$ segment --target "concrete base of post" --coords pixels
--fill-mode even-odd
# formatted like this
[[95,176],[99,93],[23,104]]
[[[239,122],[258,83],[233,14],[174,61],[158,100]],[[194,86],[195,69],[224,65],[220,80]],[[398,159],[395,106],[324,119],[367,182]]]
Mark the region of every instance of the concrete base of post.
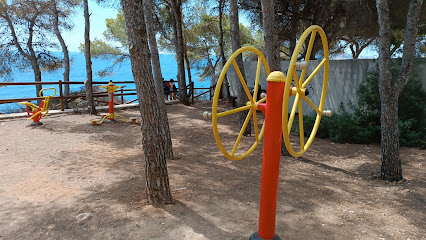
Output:
[[[258,236],[258,232],[253,233],[250,237],[249,240],[268,240],[266,239],[261,238]],[[281,240],[279,236],[275,234],[274,238],[270,240]]]
[[29,125],[32,126],[40,126],[44,124],[41,122],[33,122]]
[[107,119],[103,122],[112,123],[118,123],[118,121],[114,119],[113,120],[109,119]]

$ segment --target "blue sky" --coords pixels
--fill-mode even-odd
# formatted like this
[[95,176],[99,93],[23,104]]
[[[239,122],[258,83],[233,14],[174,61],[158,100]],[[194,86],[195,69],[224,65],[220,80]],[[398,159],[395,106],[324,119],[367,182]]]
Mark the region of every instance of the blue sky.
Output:
[[[91,22],[90,37],[93,41],[95,37],[99,38],[103,37],[102,33],[106,30],[106,26],[105,21],[108,18],[115,18],[118,11],[117,9],[105,7],[100,6],[94,1],[89,0],[89,11],[91,14]],[[68,46],[70,52],[79,52],[78,48],[82,42],[84,44],[84,22],[83,7],[79,7],[76,11],[72,19],[74,26],[73,31],[63,32],[63,36]]]

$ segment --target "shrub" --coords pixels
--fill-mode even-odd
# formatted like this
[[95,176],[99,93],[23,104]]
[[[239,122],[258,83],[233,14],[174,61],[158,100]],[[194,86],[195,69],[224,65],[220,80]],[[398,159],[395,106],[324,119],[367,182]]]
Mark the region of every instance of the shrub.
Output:
[[[357,90],[357,103],[352,105],[353,114],[346,112],[342,103],[338,110],[330,117],[322,117],[320,125],[317,133],[317,137],[324,138],[328,138],[332,141],[341,143],[345,142],[350,143],[379,143],[381,138],[380,125],[380,99],[378,87],[378,70],[376,69],[367,73],[367,77]],[[413,75],[400,96],[398,108],[400,141],[401,146],[426,148],[426,92],[422,89],[421,80],[417,74],[417,67],[415,67]],[[309,116],[304,118],[304,131],[306,136],[310,135],[316,116]],[[393,76],[399,76],[395,64],[392,69]],[[294,131],[298,133],[298,123]]]

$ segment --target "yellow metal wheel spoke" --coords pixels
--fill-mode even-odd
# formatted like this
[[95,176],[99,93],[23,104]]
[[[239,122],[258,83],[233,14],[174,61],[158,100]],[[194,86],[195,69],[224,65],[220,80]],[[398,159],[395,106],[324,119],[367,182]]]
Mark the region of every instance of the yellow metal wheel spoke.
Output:
[[314,44],[317,31],[317,30],[314,29],[311,34],[311,35],[308,48],[305,58],[305,61],[309,61],[313,46],[313,44]]
[[232,63],[236,71],[241,83],[248,98],[252,104],[254,103],[253,99],[247,86],[245,81],[239,68],[234,58],[232,62]]
[[306,87],[313,78],[323,66],[327,61],[327,59],[323,59],[321,62],[315,69],[302,85],[302,88],[306,88]]
[[252,109],[250,109],[249,113],[248,113],[243,125],[238,136],[231,153],[231,156],[235,156],[234,155],[237,149],[242,137],[247,126],[252,115]]
[[302,100],[303,99],[299,98],[298,106],[299,110],[299,128],[300,142],[300,146],[301,150],[304,150],[304,137],[303,120],[303,113],[302,104]]
[[260,141],[259,136],[258,126],[257,117],[256,109],[251,110],[253,111],[253,119],[255,134],[256,141],[258,142]]
[[249,106],[244,106],[230,110],[224,112],[218,113],[217,114],[217,118],[222,117],[235,113],[250,109],[252,108],[252,105],[247,105]]
[[293,73],[293,78],[295,83],[295,87],[297,88],[298,91],[300,89],[299,85],[299,81],[296,70],[294,70]]
[[[297,105],[300,97],[300,94],[297,94],[294,101],[290,116],[288,122],[288,131],[290,134],[291,127],[293,123],[296,110]],[[287,114],[288,116],[288,113]]]
[[258,103],[262,103],[266,101],[266,97],[263,98],[258,101]]
[[321,114],[321,110],[318,109],[314,103],[312,103],[312,101],[305,96],[302,96],[303,99],[314,109],[317,113]]
[[253,98],[255,103],[257,101],[257,97],[259,81],[261,66],[261,58],[259,55],[258,60],[256,72],[256,75],[254,89]]
[[[310,56],[312,51],[313,45],[314,44],[317,31],[318,30],[314,30],[316,29],[312,30],[312,31],[309,43],[307,52],[304,59],[307,62],[309,62]],[[303,83],[304,78],[306,74],[307,69],[303,69],[300,79],[301,83]]]

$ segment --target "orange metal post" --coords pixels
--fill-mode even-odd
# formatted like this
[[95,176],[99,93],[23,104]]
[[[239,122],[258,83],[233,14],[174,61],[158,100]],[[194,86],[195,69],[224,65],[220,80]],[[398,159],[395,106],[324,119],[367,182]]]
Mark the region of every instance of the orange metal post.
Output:
[[275,240],[280,239],[275,233],[275,224],[277,200],[278,185],[280,161],[280,153],[282,138],[282,105],[285,82],[269,81],[268,78],[267,87],[267,98],[265,120],[264,147],[263,152],[260,205],[259,220],[259,230],[250,237],[251,240],[273,239]]
[[[112,91],[108,93],[109,97],[109,115],[110,113],[109,118],[110,120],[114,120],[114,92]],[[112,87],[115,85],[111,84]]]

